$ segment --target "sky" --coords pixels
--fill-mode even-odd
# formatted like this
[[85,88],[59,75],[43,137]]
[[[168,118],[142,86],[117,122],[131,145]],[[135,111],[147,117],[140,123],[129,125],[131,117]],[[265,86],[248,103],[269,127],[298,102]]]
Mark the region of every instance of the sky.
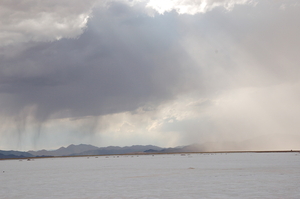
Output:
[[0,150],[24,150],[55,149],[62,146],[85,143],[101,147],[108,146],[122,146],[151,144],[163,147],[171,147],[197,143],[248,143],[248,149],[300,149],[300,65],[300,3],[296,0],[86,0],[1,0],[0,8]]

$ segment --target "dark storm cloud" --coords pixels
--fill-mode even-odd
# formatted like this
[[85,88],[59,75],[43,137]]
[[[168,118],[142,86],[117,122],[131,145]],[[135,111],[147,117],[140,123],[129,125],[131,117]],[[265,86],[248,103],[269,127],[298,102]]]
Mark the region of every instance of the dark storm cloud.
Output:
[[[74,21],[84,22],[85,17],[90,19],[86,22],[62,34],[57,26],[51,26],[54,32],[32,30],[29,35],[25,34],[28,28],[18,30],[23,39],[16,39],[9,44],[0,44],[0,94],[1,116],[4,120],[15,119],[19,124],[21,130],[25,128],[27,121],[32,121],[31,116],[41,123],[50,124],[47,130],[68,131],[66,127],[53,128],[60,122],[72,127],[68,129],[76,129],[86,120],[87,126],[103,135],[111,134],[123,142],[120,136],[133,136],[127,141],[137,140],[136,136],[140,131],[140,138],[148,138],[178,143],[182,140],[189,142],[210,137],[225,139],[244,138],[274,132],[279,134],[294,133],[299,129],[299,100],[299,63],[300,29],[298,25],[299,7],[296,0],[284,1],[271,1],[223,0],[201,1],[168,1],[172,7],[161,1],[121,1],[99,1],[89,13],[90,6],[74,13],[67,9]],[[73,117],[73,120],[46,120],[47,118],[65,118]],[[50,17],[52,23],[65,16],[61,13],[58,18]],[[147,2],[157,3],[151,6]],[[7,129],[11,128],[8,121]],[[200,103],[200,107],[195,106]]]
[[155,104],[171,99],[179,93],[184,92],[189,86],[189,82],[184,81],[186,77],[192,74],[189,62],[182,58],[187,56],[176,41],[179,39],[176,32],[177,24],[174,17],[175,13],[162,17],[152,18],[141,12],[134,11],[127,5],[120,3],[113,3],[108,9],[101,7],[95,8],[92,19],[90,20],[84,33],[76,39],[62,39],[58,41],[50,42],[31,43],[32,46],[13,56],[1,56],[0,83],[2,111],[12,115],[17,114],[28,106],[36,106],[36,119],[44,120],[54,113],[65,111],[74,116],[100,115],[133,110],[148,103]]
[[35,106],[37,120],[44,120],[53,114],[78,117],[92,115],[102,115],[126,111],[132,111],[141,106],[149,104],[154,106],[172,99],[185,92],[196,90],[203,97],[208,94],[213,94],[222,90],[244,86],[263,86],[283,82],[299,73],[298,68],[299,58],[296,54],[299,41],[290,38],[297,38],[300,29],[290,20],[297,16],[297,7],[289,7],[289,13],[278,8],[273,6],[266,16],[266,9],[270,7],[270,3],[261,3],[256,6],[238,6],[229,13],[221,12],[217,9],[205,14],[191,15],[178,15],[175,11],[151,17],[142,9],[137,9],[142,5],[132,6],[120,1],[107,3],[106,6],[95,6],[83,34],[74,39],[63,39],[51,42],[31,42],[1,48],[0,85],[2,112],[11,115],[18,115],[25,107]]

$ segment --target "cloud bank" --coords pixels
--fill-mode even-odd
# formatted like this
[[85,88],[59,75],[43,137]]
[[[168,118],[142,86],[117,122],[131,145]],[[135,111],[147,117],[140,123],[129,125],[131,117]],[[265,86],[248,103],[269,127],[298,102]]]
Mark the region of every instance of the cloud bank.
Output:
[[242,0],[206,1],[124,1],[66,1],[22,1],[18,4],[5,1],[0,3],[1,14],[0,27],[0,92],[1,138],[0,147],[14,146],[18,148],[43,147],[52,147],[85,141],[97,145],[157,144],[161,146],[173,146],[198,142],[242,141],[267,136],[276,140],[284,135],[287,141],[282,144],[270,144],[264,148],[298,146],[297,142],[292,143],[290,137],[297,136],[299,112],[299,64],[300,28],[296,26],[299,15],[299,6],[296,1],[263,2]]

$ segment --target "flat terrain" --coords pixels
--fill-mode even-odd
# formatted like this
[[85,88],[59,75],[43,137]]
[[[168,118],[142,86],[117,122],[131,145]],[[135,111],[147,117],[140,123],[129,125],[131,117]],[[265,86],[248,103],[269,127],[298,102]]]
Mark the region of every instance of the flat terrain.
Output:
[[0,161],[0,192],[1,198],[10,199],[20,198],[31,199],[49,198],[53,199],[82,198],[119,198],[123,199],[160,198],[180,199],[185,198],[243,198],[247,199],[258,198],[296,198],[300,198],[299,186],[300,182],[300,152],[254,153],[223,153],[201,153],[134,155],[123,155],[58,158],[45,158],[25,160],[12,160]]

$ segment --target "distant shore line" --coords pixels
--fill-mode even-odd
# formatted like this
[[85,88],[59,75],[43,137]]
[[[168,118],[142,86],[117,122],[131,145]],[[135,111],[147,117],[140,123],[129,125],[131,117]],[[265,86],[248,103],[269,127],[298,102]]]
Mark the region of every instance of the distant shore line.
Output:
[[241,153],[300,153],[300,150],[285,150],[259,151],[254,151],[249,150],[245,151],[215,151],[195,152],[165,152],[167,153],[161,152],[148,152],[150,153],[142,152],[131,153],[121,154],[110,154],[90,155],[86,155],[66,156],[47,156],[27,157],[7,158],[0,159],[0,161],[3,160],[25,160],[29,161],[34,159],[38,159],[57,158],[67,158],[86,157],[99,157],[108,156],[106,157],[115,156],[131,156],[144,155],[142,156],[151,155],[172,155],[172,154],[176,155],[181,155],[200,154],[214,154]]

